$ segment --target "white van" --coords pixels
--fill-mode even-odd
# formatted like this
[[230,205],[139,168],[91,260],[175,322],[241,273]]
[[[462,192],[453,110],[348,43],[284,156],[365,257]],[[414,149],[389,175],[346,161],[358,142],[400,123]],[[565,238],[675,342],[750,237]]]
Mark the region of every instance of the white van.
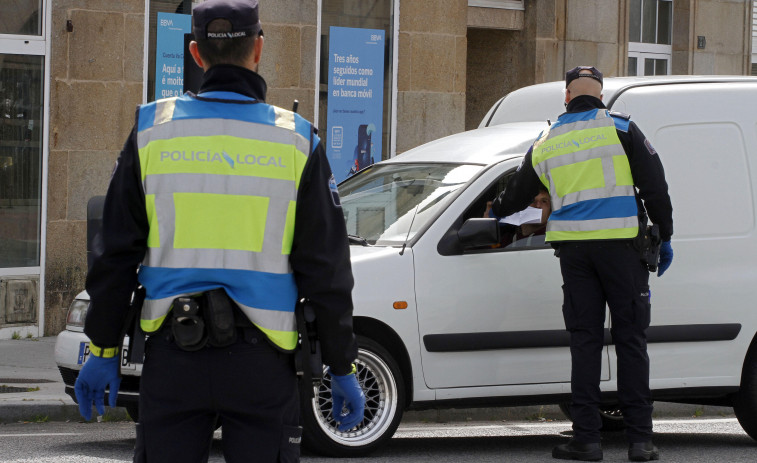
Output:
[[[351,432],[339,433],[332,424],[329,380],[324,381],[314,400],[303,403],[305,445],[320,453],[338,456],[358,456],[372,451],[391,437],[406,409],[535,404],[566,404],[570,399],[570,354],[561,311],[562,297],[559,263],[550,247],[534,240],[523,246],[490,247],[498,241],[495,219],[482,219],[487,203],[502,191],[532,142],[564,109],[563,81],[525,87],[506,96],[491,108],[478,129],[437,140],[365,169],[338,186],[350,236],[354,276],[355,329],[359,337],[358,376],[367,394],[366,419]],[[606,78],[603,99],[610,109],[630,114],[658,152],[664,166],[674,209],[673,263],[663,278],[651,277],[652,321],[648,334],[652,389],[655,400],[732,406],[746,432],[757,440],[757,234],[755,213],[757,168],[757,78],[673,76],[657,78]],[[603,420],[606,430],[623,427],[616,400],[616,357],[609,333],[609,318],[602,376]],[[73,354],[86,339],[82,333],[68,333],[57,360],[63,371],[79,370]]]

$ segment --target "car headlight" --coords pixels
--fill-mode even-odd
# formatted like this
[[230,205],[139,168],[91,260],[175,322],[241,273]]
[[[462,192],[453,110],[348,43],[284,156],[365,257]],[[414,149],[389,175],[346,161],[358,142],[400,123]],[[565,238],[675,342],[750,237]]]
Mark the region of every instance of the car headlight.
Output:
[[89,301],[75,299],[70,306],[68,312],[66,322],[67,325],[79,327],[84,327],[86,317],[89,306]]

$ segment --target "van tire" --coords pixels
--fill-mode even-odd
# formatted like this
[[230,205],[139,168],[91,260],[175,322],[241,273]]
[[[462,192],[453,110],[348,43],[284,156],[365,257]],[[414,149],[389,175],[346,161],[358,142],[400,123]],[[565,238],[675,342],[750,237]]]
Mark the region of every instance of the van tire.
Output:
[[[600,415],[602,422],[602,426],[601,431],[606,432],[619,432],[625,430],[626,427],[624,422],[622,413],[619,408],[618,404],[602,404],[599,408]],[[558,404],[561,411],[568,419],[572,421],[569,401]]]
[[301,398],[303,433],[303,446],[312,452],[331,457],[360,457],[368,454],[381,446],[392,437],[402,418],[405,401],[405,389],[401,371],[396,361],[387,350],[370,338],[358,336],[358,358],[355,363],[357,368],[357,376],[366,396],[365,419],[357,428],[345,433],[338,432],[331,416],[332,401],[331,397],[330,378],[326,374],[314,398]]
[[733,406],[735,414],[740,424],[746,433],[755,440],[757,440],[757,344],[753,344],[749,351],[745,360],[742,375],[742,379],[739,391],[733,396]]

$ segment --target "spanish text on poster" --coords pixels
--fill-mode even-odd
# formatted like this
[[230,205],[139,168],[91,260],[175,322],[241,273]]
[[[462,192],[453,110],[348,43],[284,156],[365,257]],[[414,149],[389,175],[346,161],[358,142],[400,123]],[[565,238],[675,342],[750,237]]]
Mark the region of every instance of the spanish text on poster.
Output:
[[385,35],[383,30],[331,27],[329,39],[329,63],[328,104],[326,144],[328,158],[333,172],[338,182],[381,159],[382,147],[382,133]]

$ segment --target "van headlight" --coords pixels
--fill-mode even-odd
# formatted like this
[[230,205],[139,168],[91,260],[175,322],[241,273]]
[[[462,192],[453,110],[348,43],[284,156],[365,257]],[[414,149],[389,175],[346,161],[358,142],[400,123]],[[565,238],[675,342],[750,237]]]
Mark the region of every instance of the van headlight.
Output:
[[83,329],[89,305],[89,301],[75,299],[70,306],[67,315],[66,324],[70,326],[82,327]]

